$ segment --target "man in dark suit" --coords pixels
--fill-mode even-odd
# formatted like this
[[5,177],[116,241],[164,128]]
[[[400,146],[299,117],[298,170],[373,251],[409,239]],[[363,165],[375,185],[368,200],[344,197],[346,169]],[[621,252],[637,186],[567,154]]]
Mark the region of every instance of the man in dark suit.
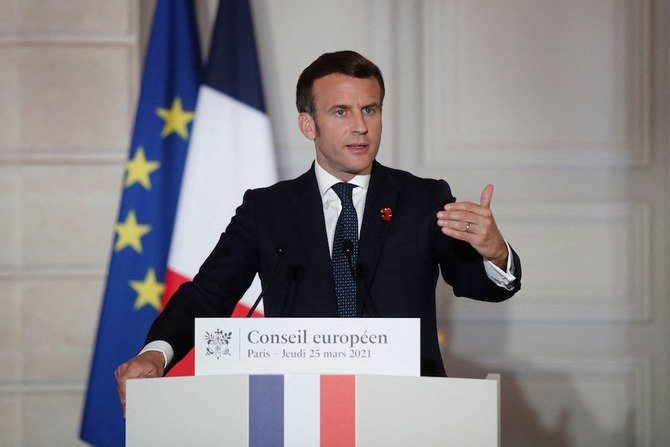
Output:
[[[248,191],[228,227],[192,282],[182,285],[153,324],[141,354],[118,367],[116,374],[123,402],[126,378],[159,376],[193,347],[194,317],[229,316],[257,272],[266,290],[264,303],[266,317],[345,317],[368,316],[421,318],[421,375],[445,376],[438,344],[435,311],[435,289],[439,271],[457,295],[488,301],[503,301],[520,289],[521,262],[500,234],[490,209],[493,185],[485,187],[480,203],[456,202],[446,181],[417,178],[409,173],[381,166],[375,159],[381,140],[384,82],[377,66],[353,51],[324,54],[301,73],[297,88],[298,121],[301,132],[315,144],[316,160],[311,169],[300,177],[266,188]],[[353,274],[347,267],[350,257],[355,269]]]

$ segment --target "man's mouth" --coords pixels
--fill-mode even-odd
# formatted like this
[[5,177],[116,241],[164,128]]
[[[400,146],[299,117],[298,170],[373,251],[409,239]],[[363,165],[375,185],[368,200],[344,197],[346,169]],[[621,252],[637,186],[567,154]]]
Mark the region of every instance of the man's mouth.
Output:
[[370,146],[367,144],[350,144],[346,145],[347,148],[355,150],[363,150],[368,148]]

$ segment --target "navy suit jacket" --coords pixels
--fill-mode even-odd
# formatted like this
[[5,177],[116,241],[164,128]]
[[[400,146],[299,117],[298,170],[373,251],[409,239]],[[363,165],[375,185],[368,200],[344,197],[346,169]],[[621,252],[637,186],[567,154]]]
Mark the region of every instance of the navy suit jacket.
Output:
[[[295,179],[278,183],[270,187],[247,191],[241,205],[214,249],[192,281],[181,286],[151,327],[146,341],[165,340],[174,348],[175,356],[170,366],[183,357],[194,345],[194,317],[229,316],[257,273],[267,290],[263,299],[266,317],[337,317],[336,299],[322,205],[313,166],[308,172]],[[372,170],[359,241],[358,275],[380,317],[417,317],[421,319],[421,375],[444,376],[445,372],[438,344],[435,305],[435,289],[440,270],[444,279],[452,286],[455,294],[481,300],[498,302],[511,297],[520,288],[521,268],[518,256],[512,252],[516,279],[512,292],[497,286],[487,277],[481,256],[468,244],[445,236],[436,224],[436,212],[447,203],[455,200],[446,181],[418,178],[409,173],[385,167],[375,162]],[[369,316],[369,312],[359,295],[359,316]],[[390,220],[382,219],[381,210],[389,207],[393,213]],[[284,248],[284,254],[277,258],[277,247]]]

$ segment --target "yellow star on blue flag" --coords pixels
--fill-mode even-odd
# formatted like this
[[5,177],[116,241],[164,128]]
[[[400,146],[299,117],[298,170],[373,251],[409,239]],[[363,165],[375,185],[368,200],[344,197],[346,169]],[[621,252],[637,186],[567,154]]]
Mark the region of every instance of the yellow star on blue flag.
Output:
[[136,183],[142,185],[145,189],[150,190],[151,186],[150,174],[159,169],[160,163],[156,161],[150,161],[146,159],[144,148],[141,145],[136,151],[133,158],[126,162],[126,173],[125,188],[129,187]]
[[181,100],[179,97],[175,97],[170,108],[168,109],[162,108],[158,108],[156,112],[165,122],[161,135],[162,137],[166,137],[173,133],[177,133],[182,139],[187,140],[188,136],[187,126],[193,119],[194,113],[186,111],[183,108]]
[[151,231],[151,226],[138,223],[135,212],[134,210],[130,210],[125,221],[117,223],[116,226],[117,239],[114,250],[116,253],[126,247],[132,247],[137,253],[141,254],[143,249],[141,239],[144,236]]
[[134,304],[134,309],[140,309],[146,305],[150,305],[158,311],[161,309],[162,302],[161,298],[165,288],[164,284],[157,281],[155,271],[153,268],[149,268],[146,275],[142,281],[129,281],[130,286],[137,294]]

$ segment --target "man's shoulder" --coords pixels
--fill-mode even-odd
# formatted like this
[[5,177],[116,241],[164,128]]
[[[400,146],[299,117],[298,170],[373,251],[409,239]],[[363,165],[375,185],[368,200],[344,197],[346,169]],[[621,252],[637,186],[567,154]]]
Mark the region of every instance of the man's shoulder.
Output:
[[444,180],[421,177],[407,171],[386,166],[379,163],[375,163],[373,173],[382,173],[389,176],[405,181],[415,183],[413,182],[424,184],[433,184],[439,182],[443,182]]
[[450,189],[449,185],[445,180],[422,177],[420,177],[410,172],[389,167],[376,163],[373,175],[378,174],[382,175],[388,183],[406,190],[415,190],[427,193],[443,194],[450,193]]
[[302,192],[311,186],[316,185],[316,180],[312,169],[295,178],[287,180],[283,180],[268,186],[256,188],[247,191],[247,194],[257,198],[276,198],[276,197],[288,194],[295,195],[302,195]]

